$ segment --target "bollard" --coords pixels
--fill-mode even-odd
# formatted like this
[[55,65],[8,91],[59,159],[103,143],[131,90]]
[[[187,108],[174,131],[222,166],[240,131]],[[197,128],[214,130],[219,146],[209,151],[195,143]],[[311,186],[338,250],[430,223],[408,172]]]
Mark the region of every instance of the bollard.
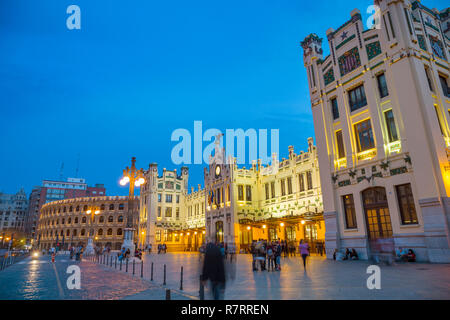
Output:
[[122,269],[122,260],[120,260],[120,272]]
[[127,257],[126,262],[126,272],[128,272],[128,263],[129,259]]
[[117,264],[117,256],[115,257],[115,261],[114,266],[116,270]]
[[180,286],[180,290],[183,290],[183,266],[181,266],[181,273]]
[[163,285],[166,285],[166,266],[164,263],[164,272]]
[[112,264],[113,258],[114,257],[110,256],[110,266],[112,269]]
[[151,281],[153,281],[153,267],[154,265],[152,261],[151,266]]
[[202,280],[202,276],[200,276],[200,283],[199,296],[200,300],[204,300],[204,288]]
[[166,300],[171,300],[171,294],[170,289],[166,289]]
[[133,259],[133,273],[132,273],[134,277],[135,273],[135,259]]
[[143,278],[143,259],[141,262],[141,278]]

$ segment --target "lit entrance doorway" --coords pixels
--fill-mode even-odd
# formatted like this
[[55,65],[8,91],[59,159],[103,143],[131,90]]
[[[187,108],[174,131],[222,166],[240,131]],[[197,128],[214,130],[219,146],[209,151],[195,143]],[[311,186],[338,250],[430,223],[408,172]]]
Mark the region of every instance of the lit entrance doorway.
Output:
[[368,237],[371,253],[379,252],[389,252],[394,246],[393,235],[390,215],[388,205],[385,188],[379,187],[374,187],[366,190],[362,192],[363,202],[365,214]]
[[222,243],[224,238],[223,226],[223,222],[221,221],[217,221],[216,224],[216,243]]

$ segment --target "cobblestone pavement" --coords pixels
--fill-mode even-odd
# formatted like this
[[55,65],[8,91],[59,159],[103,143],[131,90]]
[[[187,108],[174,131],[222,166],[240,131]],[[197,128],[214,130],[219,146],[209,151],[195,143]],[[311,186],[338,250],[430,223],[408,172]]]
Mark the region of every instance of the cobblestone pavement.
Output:
[[[121,299],[143,292],[155,299],[165,299],[165,290],[164,290],[138,278],[132,278],[126,274],[115,272],[108,267],[93,263],[88,261],[78,262],[69,259],[68,256],[61,255],[56,257],[55,264],[51,263],[50,256],[44,256],[37,260],[32,260],[29,258],[15,264],[0,272],[0,300],[25,300],[84,299],[102,299],[106,300]],[[70,275],[66,273],[67,269],[71,265],[79,265],[81,272],[81,290],[69,290],[66,284],[67,280]]]
[[[283,299],[287,300],[340,299],[450,299],[450,265],[438,264],[397,264],[393,266],[381,266],[381,290],[368,290],[366,284],[368,278],[367,267],[371,264],[366,261],[351,261],[339,262],[326,260],[320,257],[311,257],[308,261],[307,272],[304,272],[299,257],[282,258],[282,272],[252,272],[251,267],[251,255],[237,255],[237,263],[226,265],[228,278],[225,298],[231,300],[256,300]],[[143,255],[143,272],[144,280],[140,279],[141,263],[135,263],[135,276],[132,275],[132,262],[128,265],[128,274],[124,263],[120,272],[120,265],[109,261],[108,266],[88,261],[78,262],[70,261],[67,256],[58,256],[54,265],[49,261],[51,257],[45,256],[36,261],[28,259],[11,266],[0,273],[0,299],[161,299],[165,299],[165,288],[171,288],[171,299],[197,299],[199,291],[199,279],[202,263],[200,255],[189,253]],[[67,279],[66,268],[72,264],[77,264],[81,270],[81,290],[68,290],[66,284]],[[183,279],[183,291],[180,291],[180,272],[182,265],[184,270]],[[166,286],[162,286],[164,265],[166,265]],[[153,281],[150,281],[152,261],[153,263]],[[208,287],[204,296],[209,299]]]

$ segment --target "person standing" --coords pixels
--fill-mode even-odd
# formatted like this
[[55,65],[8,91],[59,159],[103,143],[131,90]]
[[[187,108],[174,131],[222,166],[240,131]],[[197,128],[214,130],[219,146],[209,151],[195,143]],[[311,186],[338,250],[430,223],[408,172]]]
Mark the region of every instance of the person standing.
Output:
[[214,300],[221,300],[224,298],[225,284],[226,280],[225,273],[224,258],[221,252],[219,247],[212,243],[209,243],[206,249],[201,279],[204,284],[208,279],[211,284],[211,290]]
[[303,260],[304,269],[306,272],[306,262],[307,258],[309,255],[309,246],[307,242],[303,243],[303,239],[300,241],[299,250]]

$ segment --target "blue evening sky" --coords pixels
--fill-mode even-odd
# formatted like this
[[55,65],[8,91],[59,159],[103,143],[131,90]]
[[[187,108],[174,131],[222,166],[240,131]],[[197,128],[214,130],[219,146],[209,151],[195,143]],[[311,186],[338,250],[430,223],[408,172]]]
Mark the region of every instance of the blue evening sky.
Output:
[[[307,81],[299,42],[312,31],[324,38],[327,28],[337,28],[348,20],[352,9],[360,9],[366,22],[366,9],[374,0],[337,1],[245,0],[212,1],[208,0],[178,1],[126,0],[0,0],[0,146],[0,191],[13,193],[23,186],[28,194],[43,179],[58,179],[64,161],[64,178],[75,176],[78,153],[80,155],[79,176],[87,179],[88,184],[105,183],[108,195],[126,195],[128,190],[117,185],[123,168],[128,165],[132,156],[137,156],[137,165],[146,169],[151,162],[158,162],[160,170],[178,168],[171,161],[171,151],[175,143],[170,141],[172,130],[186,128],[192,132],[194,120],[203,120],[203,129],[280,129],[280,157],[287,157],[288,145],[294,145],[296,152],[307,149],[307,138],[314,135]],[[66,29],[66,9],[71,3],[81,7],[81,30]],[[190,165],[190,185],[203,184],[203,165]],[[421,3],[431,8],[444,9],[449,3],[444,0],[428,0]],[[329,52],[326,40],[324,44],[325,56]]]

